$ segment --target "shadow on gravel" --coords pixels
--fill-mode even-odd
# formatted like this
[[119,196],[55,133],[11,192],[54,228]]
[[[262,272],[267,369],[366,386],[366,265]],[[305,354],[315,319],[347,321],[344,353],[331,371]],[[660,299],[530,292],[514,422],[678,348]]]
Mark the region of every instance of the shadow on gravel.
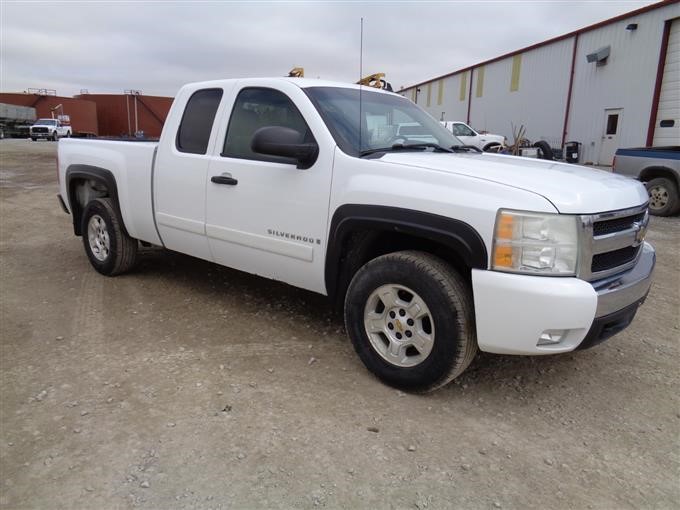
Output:
[[137,266],[131,275],[143,279],[166,278],[174,284],[185,286],[192,292],[199,292],[209,295],[228,295],[236,297],[246,294],[250,295],[256,303],[275,305],[284,304],[287,310],[304,314],[315,320],[330,321],[337,327],[343,327],[342,315],[334,312],[331,301],[324,296],[277,281],[243,272],[179,253],[157,248],[142,249]]
[[[295,314],[308,323],[326,324],[345,334],[342,314],[334,310],[329,299],[318,294],[185,255],[163,249],[151,248],[141,250],[138,265],[130,276],[144,280],[166,279],[166,283],[186,290],[186,294],[199,293],[217,300],[229,298],[237,300],[248,294],[254,305],[280,310],[282,314]],[[595,350],[551,356],[514,356],[479,353],[467,371],[446,388],[433,394],[448,399],[454,396],[450,393],[473,387],[480,396],[515,401],[507,395],[516,395],[521,400],[525,400],[538,390],[540,395],[554,386],[564,389],[578,382],[579,370],[589,363],[585,354],[596,352]]]

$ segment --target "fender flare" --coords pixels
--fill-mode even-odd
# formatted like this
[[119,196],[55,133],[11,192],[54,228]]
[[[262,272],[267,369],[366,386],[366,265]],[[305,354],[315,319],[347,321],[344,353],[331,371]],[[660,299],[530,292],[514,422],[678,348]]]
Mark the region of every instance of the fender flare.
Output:
[[328,238],[328,244],[325,268],[325,281],[327,293],[330,297],[337,293],[344,245],[349,235],[357,231],[397,232],[411,235],[429,240],[445,246],[455,251],[470,269],[488,269],[488,256],[486,246],[482,238],[474,228],[465,222],[444,216],[413,210],[395,207],[371,205],[347,204],[338,208],[333,215]]
[[125,228],[121,215],[117,189],[117,184],[114,176],[112,172],[106,169],[96,166],[77,164],[69,166],[65,173],[65,180],[68,197],[67,198],[73,220],[74,233],[78,236],[82,234],[80,221],[83,211],[76,198],[74,182],[77,179],[84,179],[96,181],[102,183],[107,187],[110,197],[114,203],[115,208],[118,213],[121,225]]

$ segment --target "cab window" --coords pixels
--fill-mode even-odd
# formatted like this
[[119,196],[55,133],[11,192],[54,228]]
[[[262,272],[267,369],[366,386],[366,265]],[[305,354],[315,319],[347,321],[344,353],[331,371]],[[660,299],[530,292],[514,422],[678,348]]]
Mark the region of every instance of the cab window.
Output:
[[229,123],[223,149],[222,156],[235,158],[286,163],[290,163],[290,159],[256,153],[251,150],[251,143],[254,133],[260,128],[270,126],[280,126],[293,129],[301,133],[301,144],[315,141],[304,119],[289,97],[280,91],[267,88],[256,88],[252,87],[241,90],[236,99]]
[[204,154],[206,153],[215,116],[223,93],[222,89],[205,89],[194,92],[188,101],[177,133],[176,144],[177,149],[181,152],[197,154]]

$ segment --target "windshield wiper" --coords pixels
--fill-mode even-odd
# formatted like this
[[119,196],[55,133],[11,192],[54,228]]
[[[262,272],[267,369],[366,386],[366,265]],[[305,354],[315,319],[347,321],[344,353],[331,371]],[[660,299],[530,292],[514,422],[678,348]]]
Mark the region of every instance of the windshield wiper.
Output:
[[472,145],[453,145],[451,148],[453,152],[466,152],[475,151],[479,153],[482,153],[483,151],[477,147]]
[[373,154],[387,152],[405,150],[424,150],[428,148],[431,148],[438,152],[454,152],[453,147],[451,150],[435,143],[425,142],[423,143],[407,144],[399,143],[395,144],[390,147],[382,148],[369,149],[361,151],[359,155],[362,157]]

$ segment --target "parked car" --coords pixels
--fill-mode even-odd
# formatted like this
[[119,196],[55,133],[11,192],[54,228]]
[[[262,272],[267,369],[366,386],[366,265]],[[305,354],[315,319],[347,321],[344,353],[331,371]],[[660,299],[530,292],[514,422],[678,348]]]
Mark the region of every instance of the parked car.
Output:
[[[463,372],[479,350],[507,354],[542,355],[562,353],[593,346],[628,326],[648,293],[656,252],[644,239],[647,222],[647,193],[642,183],[609,173],[567,164],[478,152],[469,148],[414,103],[397,94],[345,84],[298,78],[264,78],[211,81],[186,85],[178,92],[158,142],[61,139],[58,149],[59,198],[94,269],[109,277],[129,271],[135,264],[139,242],[156,245],[329,296],[344,309],[345,327],[358,355],[369,370],[386,383],[412,392],[439,388]],[[404,131],[394,140],[400,121],[421,125],[413,140]]]
[[55,119],[49,119],[46,118],[42,119],[38,119],[30,128],[30,136],[33,141],[37,141],[39,139],[47,139],[55,141],[63,137],[70,137],[72,133],[72,129],[70,125],[62,123],[62,121]]
[[441,121],[441,124],[454,135],[461,140],[467,145],[472,145],[486,152],[493,148],[497,149],[506,145],[507,141],[506,137],[501,135],[489,134],[480,134],[465,123],[458,121]]
[[615,155],[612,172],[632,177],[645,183],[649,196],[649,209],[651,214],[662,216],[670,216],[680,212],[680,146],[670,147],[630,148],[617,150]]

